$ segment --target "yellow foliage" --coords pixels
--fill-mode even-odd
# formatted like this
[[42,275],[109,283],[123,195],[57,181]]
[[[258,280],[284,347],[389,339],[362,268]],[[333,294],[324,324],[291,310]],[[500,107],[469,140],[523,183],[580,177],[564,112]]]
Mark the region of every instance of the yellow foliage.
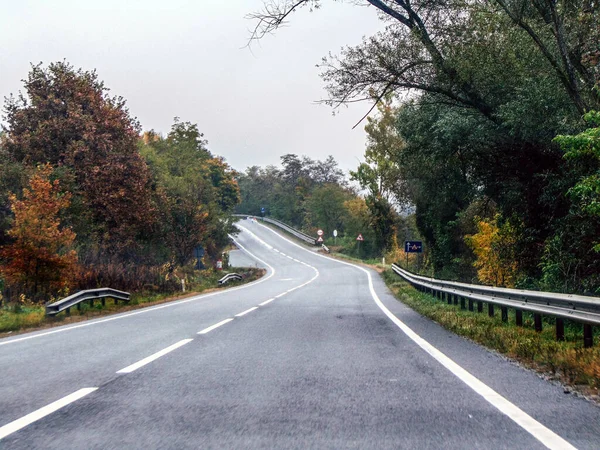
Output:
[[481,283],[513,288],[519,271],[514,252],[517,241],[517,233],[515,228],[508,222],[498,226],[499,214],[492,219],[486,219],[476,218],[478,232],[473,235],[466,236],[465,241],[472,249],[476,257],[474,265],[477,269],[478,278]]

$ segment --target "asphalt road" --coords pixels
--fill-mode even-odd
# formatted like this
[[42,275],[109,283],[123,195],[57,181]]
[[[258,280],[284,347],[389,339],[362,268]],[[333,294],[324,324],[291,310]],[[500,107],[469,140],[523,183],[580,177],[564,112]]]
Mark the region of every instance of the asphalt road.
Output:
[[267,267],[267,276],[251,285],[73,325],[0,340],[0,449],[11,449],[300,448],[393,448],[472,449],[600,448],[600,407],[565,393],[563,389],[485,349],[448,332],[396,301],[375,272],[326,258],[296,244],[260,224],[243,219],[242,231],[236,239],[246,255],[232,254],[232,262]]

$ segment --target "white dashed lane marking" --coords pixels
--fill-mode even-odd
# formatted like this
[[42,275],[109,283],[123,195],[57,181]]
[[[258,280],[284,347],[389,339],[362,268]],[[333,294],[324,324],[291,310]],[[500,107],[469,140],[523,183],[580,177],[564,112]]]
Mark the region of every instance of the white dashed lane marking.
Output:
[[259,304],[261,306],[263,306],[275,300],[275,298],[271,298],[271,299],[265,301]]
[[20,418],[1,427],[0,428],[0,440],[21,429],[49,415],[97,390],[97,386],[90,388],[83,388],[73,393]]
[[194,339],[184,339],[174,344],[139,361],[116,372],[120,374],[126,373],[130,373],[146,365],[188,343]]
[[206,334],[221,326],[234,320],[233,318],[228,318],[218,323],[204,329],[197,333],[198,334]]
[[253,307],[249,309],[240,313],[235,315],[235,317],[241,317],[249,313],[258,309],[258,307]]

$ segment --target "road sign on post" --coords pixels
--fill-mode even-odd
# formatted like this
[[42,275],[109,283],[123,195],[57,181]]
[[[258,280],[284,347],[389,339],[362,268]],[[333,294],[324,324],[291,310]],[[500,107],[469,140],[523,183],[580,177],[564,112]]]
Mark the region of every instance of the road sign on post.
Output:
[[264,217],[265,213],[265,208],[263,207],[261,207],[261,216]]
[[202,246],[198,245],[194,250],[195,256],[197,263],[196,267],[199,271],[205,268],[204,264],[202,262],[202,257],[204,256],[205,252],[204,248]]
[[319,229],[317,232],[318,236],[322,236],[324,233],[322,229]]
[[336,230],[333,231],[334,241],[334,245],[337,245],[337,241],[338,231]]
[[317,240],[318,243],[322,243],[323,241],[323,237],[321,236],[319,236]]
[[423,245],[421,241],[405,241],[406,268],[409,270],[408,264],[409,262],[408,253],[417,253],[417,272],[420,268],[419,254],[423,252]]
[[358,255],[360,258],[360,245],[363,240],[364,242],[364,239],[361,233],[360,232],[357,238],[356,237],[357,245],[357,249]]

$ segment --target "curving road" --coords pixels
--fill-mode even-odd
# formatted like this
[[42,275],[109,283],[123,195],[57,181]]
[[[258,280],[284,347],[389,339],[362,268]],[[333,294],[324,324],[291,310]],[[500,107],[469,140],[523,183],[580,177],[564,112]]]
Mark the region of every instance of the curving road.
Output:
[[269,269],[266,277],[249,285],[96,320],[0,340],[0,449],[303,448],[393,448],[472,449],[600,448],[600,409],[477,345],[452,334],[397,302],[374,271],[324,257],[251,220],[242,220],[237,240],[247,262]]

